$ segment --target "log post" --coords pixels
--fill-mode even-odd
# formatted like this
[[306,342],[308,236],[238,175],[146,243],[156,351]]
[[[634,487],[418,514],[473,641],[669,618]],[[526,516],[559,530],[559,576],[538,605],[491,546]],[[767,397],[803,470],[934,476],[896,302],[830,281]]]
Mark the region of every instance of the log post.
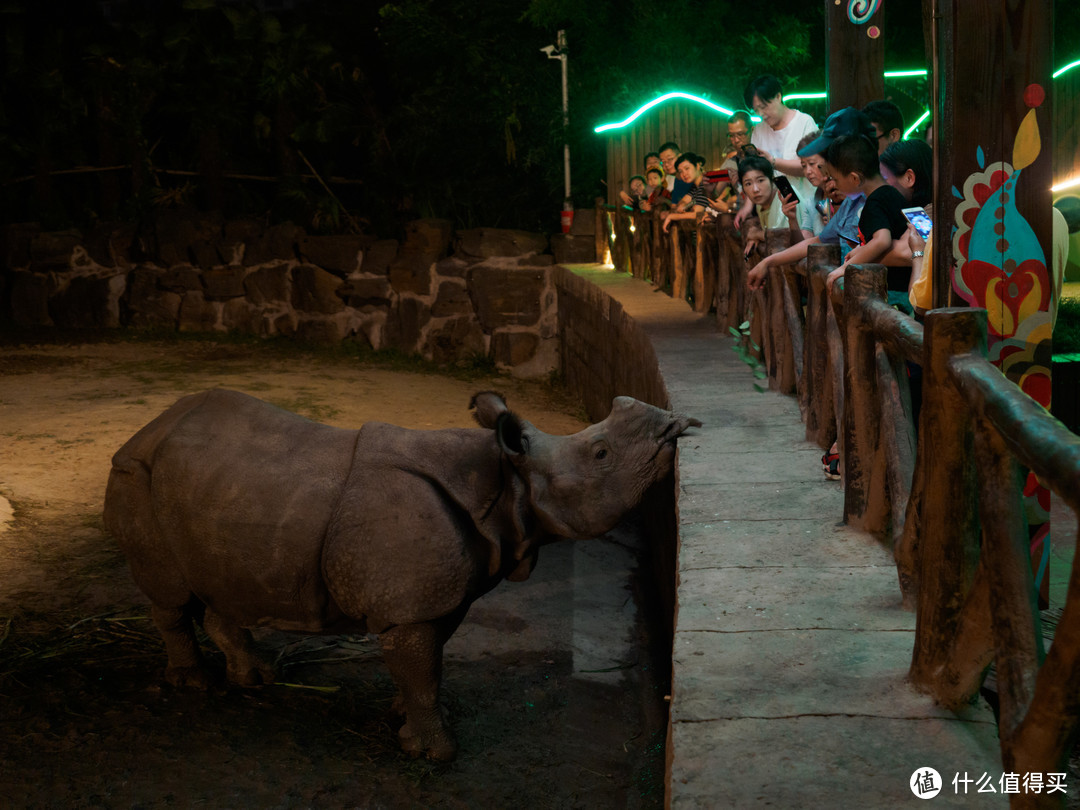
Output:
[[647,215],[635,209],[628,214],[629,222],[630,266],[633,277],[637,279],[643,279],[645,274],[644,256],[643,252],[645,219]]
[[632,270],[630,263],[630,233],[629,228],[630,214],[618,206],[611,214],[613,239],[611,241],[611,262],[616,270],[623,273],[630,274]]
[[598,196],[595,200],[595,225],[594,238],[596,261],[598,263],[604,263],[605,258],[608,248],[608,221],[607,212],[605,206],[604,198]]
[[995,597],[989,602],[996,653],[998,694],[1000,700],[999,729],[1004,769],[1011,772],[1016,764],[1015,733],[1026,715],[1034,694],[1036,677],[1044,656],[1043,643],[1035,589],[1028,562],[1029,544],[1021,494],[1022,480],[1019,469],[998,431],[984,417],[976,421],[974,462],[978,470],[980,513],[984,535],[983,552],[990,589]]
[[642,214],[641,248],[642,252],[643,279],[651,281],[655,280],[656,274],[653,233],[654,221],[657,215],[652,211]]
[[[712,227],[712,223],[702,212],[697,215],[695,223],[695,252],[693,285],[692,285],[694,301],[693,310],[700,313],[707,312],[711,304],[711,297],[712,285],[707,282],[712,269],[708,267],[708,250],[705,243],[704,230]],[[706,292],[707,288],[709,293],[708,299]]]
[[878,378],[877,382],[882,417],[879,444],[884,449],[891,508],[891,537],[896,538],[902,537],[905,523],[907,506],[910,500],[914,465],[916,434],[912,413],[911,398],[906,364],[903,359],[890,357],[883,347],[878,347],[876,359]]
[[806,310],[806,327],[804,347],[804,386],[807,402],[806,427],[806,438],[827,450],[836,439],[836,421],[833,408],[833,387],[830,372],[828,334],[829,305],[825,283],[828,273],[840,264],[839,247],[830,245],[811,245],[808,251],[807,260],[808,298]]
[[[934,100],[935,159],[933,282],[935,306],[969,306],[989,309],[989,358],[1009,378],[1048,409],[1051,402],[1051,340],[1049,301],[1052,255],[1053,111],[1053,3],[1048,0],[938,0],[935,7]],[[1032,538],[1033,566],[1037,571],[1049,536],[1048,492],[1032,476],[1026,480],[1028,524]],[[998,176],[991,189],[986,178]]]
[[872,3],[854,3],[825,0],[825,16],[827,28],[826,50],[828,109],[835,110],[848,106],[860,108],[870,101],[884,98],[884,38],[882,34],[884,11],[880,6],[866,20],[858,10],[858,6],[871,7]]
[[679,220],[670,225],[668,230],[671,261],[671,282],[672,286],[671,297],[677,300],[685,300],[686,292],[686,270],[684,266],[682,251],[682,242],[684,237],[681,231]]
[[879,265],[849,265],[844,277],[844,301],[845,321],[843,331],[845,397],[843,414],[844,510],[845,522],[870,532],[881,533],[886,528],[889,506],[885,459],[879,443],[881,416],[877,387],[876,340],[871,326],[864,314],[864,306],[871,299],[886,300],[886,269]]
[[[842,477],[845,473],[845,435],[843,421],[845,405],[845,373],[843,336],[844,313],[843,304],[830,294],[826,287],[827,317],[826,337],[829,359],[829,376],[832,386],[832,414],[834,422],[834,429],[840,458],[839,469]],[[827,283],[828,270],[823,267],[820,271],[823,285]]]
[[717,217],[703,216],[698,222],[697,235],[697,252],[699,260],[701,287],[700,294],[695,286],[695,312],[708,313],[716,304],[720,264],[719,225]]
[[986,311],[969,309],[939,309],[926,314],[924,337],[924,383],[915,478],[921,490],[921,515],[908,515],[908,523],[918,520],[921,524],[917,548],[912,548],[918,580],[916,634],[909,678],[915,687],[938,696],[947,689],[939,676],[957,639],[962,609],[971,591],[980,551],[980,533],[977,516],[975,470],[973,466],[971,412],[950,379],[948,365],[952,357],[965,353],[986,353]]
[[732,275],[732,254],[729,245],[732,239],[732,216],[727,214],[722,214],[717,220],[716,230],[717,246],[717,273],[715,298],[716,304],[716,317],[717,325],[722,333],[727,334],[729,327],[736,324],[732,324],[729,319],[730,309],[734,295]]
[[1080,693],[1075,686],[1080,680],[1080,577],[1080,568],[1074,560],[1069,582],[1066,605],[1055,632],[1054,641],[1038,674],[1032,702],[1022,723],[1009,742],[1015,768],[1024,768],[1026,772],[1064,772],[1071,751],[1075,728],[1080,720]]
[[801,276],[795,267],[790,265],[782,268],[783,311],[790,343],[792,366],[792,376],[787,390],[794,392],[799,405],[801,417],[805,424],[808,412],[808,403],[805,387],[805,366],[804,361],[806,324],[802,296],[803,285]]
[[[770,370],[770,387],[782,393],[788,394],[795,390],[795,368],[792,337],[785,312],[785,268],[775,267],[770,269],[767,281],[766,311],[772,366]],[[791,243],[791,234],[789,229],[767,229],[766,234],[766,254],[770,255],[786,249]]]
[[661,217],[655,215],[652,221],[653,282],[654,287],[661,290],[670,280],[670,266],[671,260],[670,241],[662,229]]

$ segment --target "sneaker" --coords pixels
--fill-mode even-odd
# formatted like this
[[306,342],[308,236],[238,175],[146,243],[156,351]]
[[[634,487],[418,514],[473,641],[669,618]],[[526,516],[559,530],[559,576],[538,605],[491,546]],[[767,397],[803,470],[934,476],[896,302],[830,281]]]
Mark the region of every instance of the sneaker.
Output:
[[839,454],[835,451],[830,451],[822,456],[823,473],[828,480],[838,480],[842,477],[839,472]]

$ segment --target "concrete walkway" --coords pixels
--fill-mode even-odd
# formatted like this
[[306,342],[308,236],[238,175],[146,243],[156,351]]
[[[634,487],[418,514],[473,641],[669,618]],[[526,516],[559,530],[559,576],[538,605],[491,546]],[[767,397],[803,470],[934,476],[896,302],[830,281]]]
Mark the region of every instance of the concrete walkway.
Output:
[[914,638],[915,615],[903,610],[891,553],[870,536],[841,525],[843,491],[821,474],[821,449],[807,442],[795,399],[753,389],[753,376],[710,317],[701,316],[642,281],[593,265],[571,268],[603,288],[650,334],[674,408],[700,418],[705,426],[680,442],[680,559],[671,712],[669,800],[673,808],[880,808],[918,801],[909,785],[915,770],[936,769],[944,783],[934,806],[1005,806],[1007,796],[977,792],[976,782],[956,796],[953,775],[978,780],[987,773],[997,791],[1002,770],[993,715],[982,700],[962,718],[941,710],[905,682]]

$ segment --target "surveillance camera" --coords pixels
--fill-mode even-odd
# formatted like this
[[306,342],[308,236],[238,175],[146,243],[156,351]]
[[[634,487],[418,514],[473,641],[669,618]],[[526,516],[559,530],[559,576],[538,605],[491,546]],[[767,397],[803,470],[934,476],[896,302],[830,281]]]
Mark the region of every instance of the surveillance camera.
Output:
[[547,45],[539,50],[544,53],[551,58],[555,50],[555,45]]

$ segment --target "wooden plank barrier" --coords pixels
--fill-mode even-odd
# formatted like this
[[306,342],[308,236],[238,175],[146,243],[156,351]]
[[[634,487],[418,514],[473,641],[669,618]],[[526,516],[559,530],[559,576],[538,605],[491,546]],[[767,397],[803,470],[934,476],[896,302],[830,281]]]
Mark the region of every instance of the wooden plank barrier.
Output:
[[[892,543],[902,604],[917,613],[909,680],[944,706],[960,712],[978,693],[991,663],[996,664],[1002,761],[1005,773],[1063,773],[1080,725],[1080,566],[1074,562],[1065,606],[1049,652],[1045,651],[1029,553],[1020,468],[1030,469],[1074,511],[1080,511],[1080,439],[987,361],[987,311],[969,308],[931,310],[922,325],[886,304],[884,266],[848,266],[843,283],[829,292],[825,280],[841,258],[835,246],[812,246],[800,265],[771,268],[765,286],[750,296],[745,285],[749,263],[743,256],[743,241],[757,224],[752,221],[736,232],[729,216],[682,222],[664,234],[654,214],[614,215],[611,222],[634,221],[635,233],[616,231],[615,243],[640,231],[650,246],[632,272],[679,296],[692,289],[695,311],[714,314],[723,332],[748,320],[772,389],[797,396],[809,440],[826,449],[836,439],[840,447],[845,521]],[[1013,808],[1063,807],[1062,794],[1011,793]],[[788,245],[789,233],[768,231],[760,253],[776,253]],[[916,426],[909,376],[922,370],[921,402]]]

